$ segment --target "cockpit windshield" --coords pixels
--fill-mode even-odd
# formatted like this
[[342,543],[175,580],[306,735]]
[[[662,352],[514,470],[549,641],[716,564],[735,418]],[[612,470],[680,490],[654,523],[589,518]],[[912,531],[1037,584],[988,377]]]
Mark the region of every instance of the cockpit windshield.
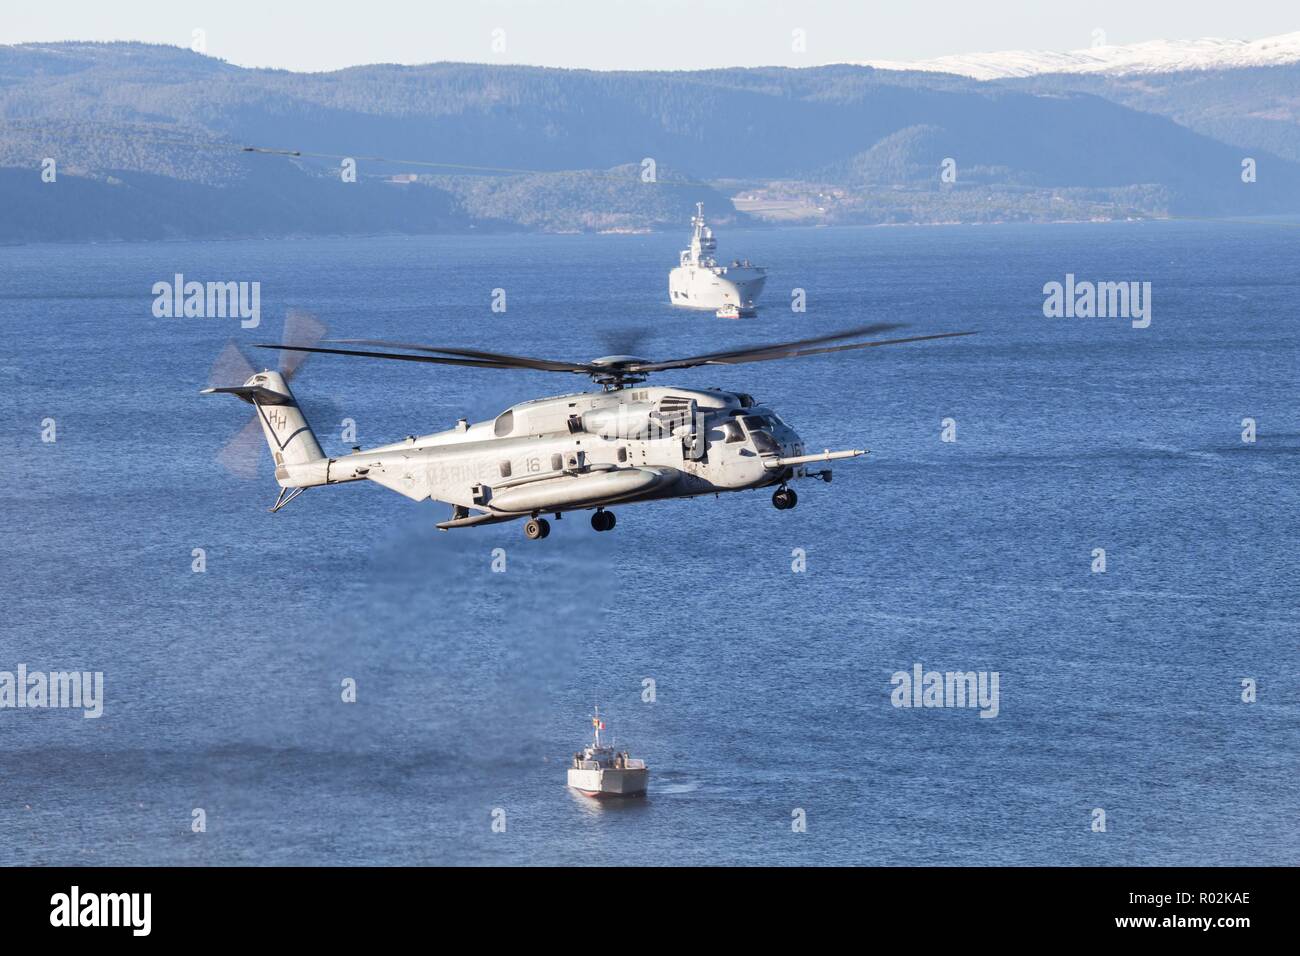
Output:
[[779,453],[779,447],[770,433],[771,424],[764,416],[748,415],[739,418],[746,428],[757,451],[761,454],[768,454]]

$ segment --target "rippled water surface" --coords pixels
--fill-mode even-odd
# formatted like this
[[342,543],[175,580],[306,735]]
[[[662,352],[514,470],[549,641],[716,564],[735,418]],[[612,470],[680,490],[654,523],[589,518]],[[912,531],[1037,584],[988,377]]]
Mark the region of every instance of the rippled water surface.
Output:
[[[722,255],[748,255],[772,270],[760,318],[730,322],[668,309],[665,280],[683,236],[490,237],[32,246],[0,249],[0,384],[5,410],[0,438],[0,669],[103,671],[106,701],[99,720],[68,711],[0,709],[0,863],[433,863],[1294,864],[1300,859],[1297,455],[1300,450],[1297,236],[1283,226],[1172,224],[722,231]],[[448,509],[361,484],[313,489],[276,515],[269,460],[256,480],[233,478],[213,458],[248,418],[244,404],[197,394],[225,341],[275,341],[289,308],[313,311],[337,337],[382,338],[577,359],[628,351],[659,357],[807,335],[878,320],[906,322],[915,332],[979,329],[976,337],[784,362],[679,372],[663,381],[743,390],[778,408],[812,448],[870,447],[869,457],[837,465],[833,485],[805,484],[796,510],[776,512],[764,492],[620,509],[616,532],[598,535],[575,513],[534,544],[514,524],[438,533]],[[342,453],[341,421],[355,419],[360,444],[376,444],[493,415],[517,400],[574,389],[569,376],[434,367],[313,356],[294,384],[327,453]],[[613,733],[653,768],[648,800],[596,805],[566,791],[564,770],[597,699]],[[180,272],[190,279],[260,281],[262,327],[241,331],[233,320],[154,319],[151,286]],[[1152,282],[1153,324],[1042,317],[1042,285],[1065,277]],[[892,707],[890,675],[914,666],[999,673],[999,713]],[[789,312],[793,288],[807,289],[808,313]],[[1107,573],[1091,574],[1094,548],[1106,549]],[[1243,678],[1257,681],[1258,702],[1241,702]],[[1090,832],[1094,808],[1106,810],[1107,833]],[[957,442],[940,441],[942,419],[956,420]],[[193,809],[206,810],[207,833],[191,833]],[[507,313],[490,311],[495,288],[507,290]],[[357,703],[341,702],[343,679],[356,680]],[[1258,442],[1240,440],[1246,417],[1258,422]],[[41,442],[42,420],[55,420],[57,442]],[[507,572],[490,571],[495,548],[505,549]],[[193,549],[206,551],[206,572],[192,573]]]

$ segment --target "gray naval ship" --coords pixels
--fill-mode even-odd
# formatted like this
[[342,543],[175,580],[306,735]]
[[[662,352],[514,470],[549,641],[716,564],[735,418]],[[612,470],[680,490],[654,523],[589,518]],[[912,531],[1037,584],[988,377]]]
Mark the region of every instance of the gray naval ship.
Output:
[[594,731],[593,742],[574,755],[571,766],[568,770],[568,786],[588,797],[597,798],[624,797],[644,797],[646,792],[649,772],[643,760],[630,758],[627,752],[602,744],[600,732],[606,728],[597,708],[592,720]]
[[755,303],[766,281],[766,270],[751,264],[748,259],[733,261],[730,266],[719,265],[715,258],[716,240],[703,215],[703,203],[697,203],[697,214],[692,218],[693,232],[690,247],[681,251],[679,266],[671,270],[669,278],[670,303],[676,307],[714,311],[722,317],[737,317],[756,314]]

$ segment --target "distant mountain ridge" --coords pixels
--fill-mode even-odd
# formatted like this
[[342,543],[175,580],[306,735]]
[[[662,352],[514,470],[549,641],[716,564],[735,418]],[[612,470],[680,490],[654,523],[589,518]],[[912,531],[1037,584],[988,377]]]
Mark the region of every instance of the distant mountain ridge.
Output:
[[1099,44],[1089,48],[1066,52],[1038,51],[1008,51],[949,55],[922,61],[866,60],[857,64],[889,70],[951,73],[981,80],[1001,79],[1049,74],[1103,74],[1118,75],[1177,72],[1195,70],[1222,70],[1300,64],[1300,31],[1254,41],[1211,38],[1191,40],[1156,40],[1124,45]]
[[[1037,77],[988,83],[948,74],[899,72],[852,66],[707,70],[687,73],[615,72],[443,63],[411,67],[378,64],[319,74],[241,68],[179,48],[132,43],[59,43],[0,47],[0,240],[428,232],[495,229],[583,231],[685,228],[695,201],[706,201],[712,219],[747,222],[752,217],[821,223],[1040,220],[1174,215],[1219,216],[1300,211],[1300,164],[1251,146],[1267,176],[1246,187],[1240,177],[1242,126],[1231,146],[1195,124],[1215,98],[1202,91],[1190,122],[1175,121],[1176,103],[1121,102],[1146,95],[1105,76]],[[240,151],[240,143],[294,150],[303,155],[269,156]],[[42,183],[39,167],[46,157],[57,160],[58,184]],[[356,182],[343,182],[343,156],[356,157]],[[1237,71],[1233,77],[1299,70],[1299,66]],[[1273,140],[1289,149],[1283,120]],[[424,162],[413,165],[368,159],[375,156]],[[940,178],[950,159],[955,181]]]

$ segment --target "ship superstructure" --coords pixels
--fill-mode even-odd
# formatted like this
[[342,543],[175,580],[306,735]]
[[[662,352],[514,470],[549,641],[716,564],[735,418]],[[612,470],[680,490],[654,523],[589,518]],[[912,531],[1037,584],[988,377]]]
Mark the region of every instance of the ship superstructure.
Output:
[[680,252],[679,265],[670,272],[669,283],[670,303],[677,307],[714,311],[725,309],[743,314],[753,314],[756,301],[766,281],[766,269],[754,265],[747,259],[734,261],[728,266],[719,265],[715,257],[717,242],[703,215],[703,203],[697,203],[697,211],[692,220],[693,231],[690,246]]

